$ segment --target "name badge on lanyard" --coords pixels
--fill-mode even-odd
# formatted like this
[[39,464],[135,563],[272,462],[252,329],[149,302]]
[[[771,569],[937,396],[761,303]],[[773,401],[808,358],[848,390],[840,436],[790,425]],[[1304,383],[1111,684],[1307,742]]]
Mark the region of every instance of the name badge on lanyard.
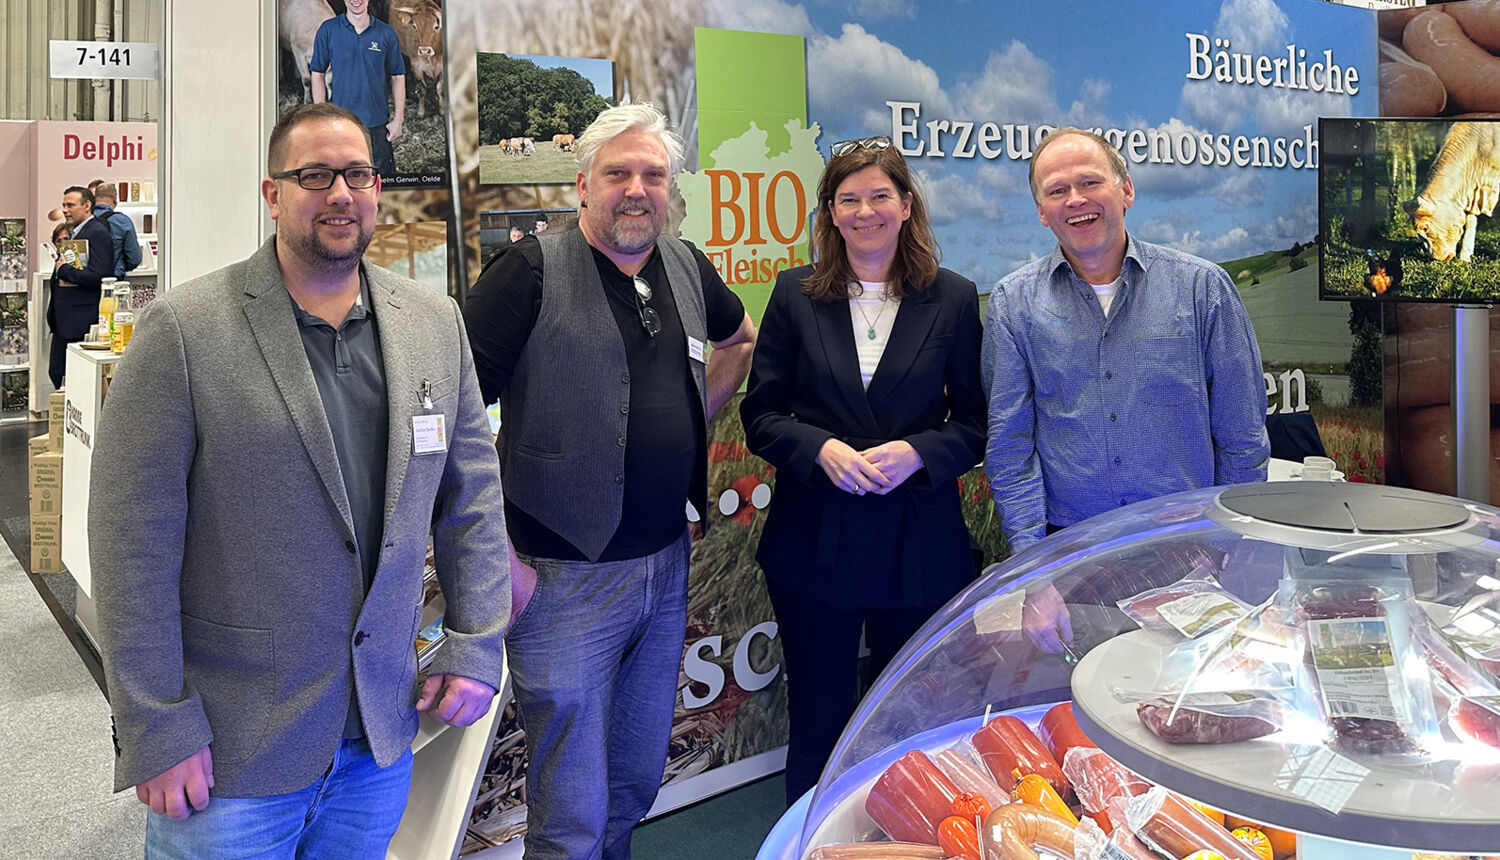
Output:
[[425,454],[442,453],[447,450],[447,438],[445,417],[442,413],[430,414],[433,407],[431,396],[432,383],[424,378],[420,394],[422,406],[428,414],[413,415],[412,420],[414,454]]

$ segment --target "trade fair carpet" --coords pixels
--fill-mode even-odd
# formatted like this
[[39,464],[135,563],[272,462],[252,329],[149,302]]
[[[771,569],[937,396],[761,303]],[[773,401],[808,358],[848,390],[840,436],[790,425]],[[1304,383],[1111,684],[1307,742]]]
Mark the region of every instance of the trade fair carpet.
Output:
[[21,858],[140,858],[143,849],[144,809],[132,794],[112,794],[113,753],[110,741],[108,707],[96,683],[12,552],[0,545],[0,628],[10,632],[0,643],[0,725],[4,725],[4,753],[0,757],[0,855]]

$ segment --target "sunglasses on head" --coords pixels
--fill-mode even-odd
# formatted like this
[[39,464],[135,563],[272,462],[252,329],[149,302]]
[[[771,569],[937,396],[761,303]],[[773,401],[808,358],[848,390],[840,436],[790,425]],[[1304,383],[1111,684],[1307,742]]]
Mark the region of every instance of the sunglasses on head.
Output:
[[835,158],[849,153],[859,149],[865,149],[878,152],[886,149],[892,146],[892,140],[887,136],[876,136],[863,138],[839,141],[832,144],[830,148],[831,157]]

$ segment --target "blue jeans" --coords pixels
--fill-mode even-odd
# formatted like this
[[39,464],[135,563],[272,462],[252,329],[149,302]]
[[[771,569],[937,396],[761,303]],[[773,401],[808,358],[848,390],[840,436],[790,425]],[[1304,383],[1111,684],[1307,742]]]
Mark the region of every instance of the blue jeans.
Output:
[[327,774],[308,787],[289,794],[246,798],[212,797],[208,807],[179,822],[148,810],[145,849],[146,860],[187,860],[210,857],[219,860],[270,860],[284,858],[382,858],[399,824],[407,802],[412,764],[410,749],[388,768],[378,768],[365,738],[342,740]]
[[690,543],[686,534],[656,554],[633,560],[595,563],[522,558],[538,570],[536,593],[507,636],[507,651],[515,697],[525,731],[528,758],[525,860],[626,860],[634,827],[649,810],[660,787],[666,759],[684,643]]

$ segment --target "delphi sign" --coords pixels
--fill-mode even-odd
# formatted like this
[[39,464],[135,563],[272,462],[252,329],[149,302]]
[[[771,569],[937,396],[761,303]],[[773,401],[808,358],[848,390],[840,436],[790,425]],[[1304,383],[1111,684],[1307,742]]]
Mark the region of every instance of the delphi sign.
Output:
[[64,160],[102,161],[106,167],[113,167],[116,162],[156,161],[157,151],[154,145],[148,147],[143,136],[122,134],[117,137],[108,137],[102,134],[87,138],[73,133],[66,133],[62,138]]

